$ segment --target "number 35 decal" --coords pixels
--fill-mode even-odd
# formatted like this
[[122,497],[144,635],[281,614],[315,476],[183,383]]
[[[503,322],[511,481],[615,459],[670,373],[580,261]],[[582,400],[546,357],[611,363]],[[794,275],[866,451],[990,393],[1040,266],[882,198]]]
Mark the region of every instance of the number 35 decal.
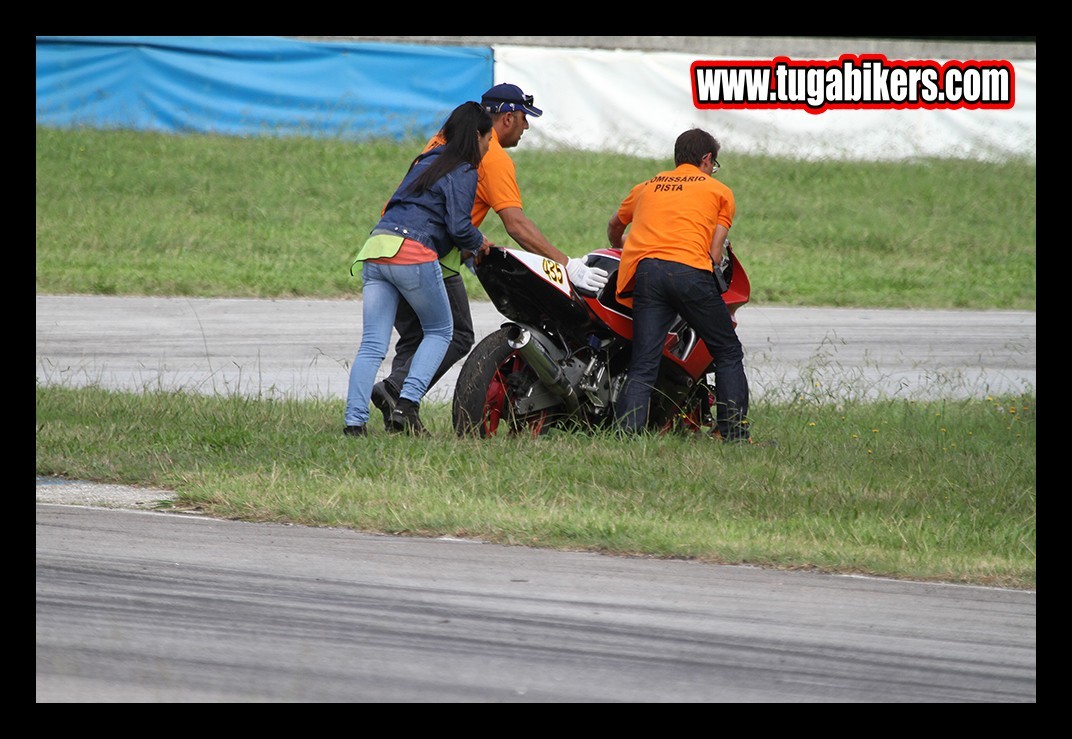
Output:
[[561,285],[564,284],[563,266],[554,260],[544,259],[542,264],[544,272],[548,278],[548,279]]

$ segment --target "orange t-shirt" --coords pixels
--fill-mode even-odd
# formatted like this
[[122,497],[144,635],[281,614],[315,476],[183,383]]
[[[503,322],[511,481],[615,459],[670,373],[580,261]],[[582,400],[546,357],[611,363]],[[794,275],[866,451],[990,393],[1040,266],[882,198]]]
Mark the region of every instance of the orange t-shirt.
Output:
[[625,237],[616,285],[616,298],[625,305],[632,306],[632,293],[637,265],[643,258],[655,258],[677,262],[708,271],[712,269],[711,246],[716,226],[720,224],[730,229],[735,212],[735,199],[729,187],[690,164],[683,164],[672,170],[662,172],[654,177],[633,187],[618,209],[617,216],[622,223],[631,226]]
[[[499,142],[497,132],[493,130],[493,134],[488,151],[478,167],[478,184],[472,214],[473,225],[479,228],[489,212],[493,210],[497,212],[510,207],[522,208],[522,201],[516,176],[516,169],[514,163]],[[424,152],[446,142],[441,134],[436,134],[426,145]]]

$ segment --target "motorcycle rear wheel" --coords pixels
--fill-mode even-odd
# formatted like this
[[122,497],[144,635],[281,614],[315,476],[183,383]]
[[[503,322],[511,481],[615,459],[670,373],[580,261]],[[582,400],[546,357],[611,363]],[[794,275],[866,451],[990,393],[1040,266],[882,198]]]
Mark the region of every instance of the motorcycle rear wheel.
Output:
[[456,433],[460,436],[492,437],[501,433],[530,435],[535,438],[546,429],[549,415],[547,409],[521,416],[515,412],[515,398],[523,396],[538,380],[537,376],[515,349],[508,345],[506,329],[500,329],[486,337],[474,347],[461,369],[456,385],[452,407],[452,418]]

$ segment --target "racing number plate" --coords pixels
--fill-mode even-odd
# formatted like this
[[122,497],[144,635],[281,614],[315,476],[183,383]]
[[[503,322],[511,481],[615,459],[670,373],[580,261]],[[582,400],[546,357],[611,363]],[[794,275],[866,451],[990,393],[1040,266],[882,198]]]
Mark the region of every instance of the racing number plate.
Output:
[[565,285],[565,278],[564,269],[562,265],[555,261],[544,258],[542,264],[544,273],[548,279],[560,285]]
[[514,249],[507,249],[509,253],[545,282],[551,284],[565,295],[570,296],[572,292],[566,274],[565,267],[557,262],[526,251]]

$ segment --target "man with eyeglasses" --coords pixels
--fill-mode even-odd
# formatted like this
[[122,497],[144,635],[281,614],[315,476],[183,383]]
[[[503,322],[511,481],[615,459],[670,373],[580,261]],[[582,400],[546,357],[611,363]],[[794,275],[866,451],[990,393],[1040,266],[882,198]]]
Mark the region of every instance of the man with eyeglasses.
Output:
[[[562,264],[571,282],[580,289],[597,292],[607,284],[608,276],[605,270],[588,267],[581,259],[571,258],[552,245],[536,225],[524,212],[514,163],[505,150],[516,146],[529,126],[528,118],[540,117],[544,112],[535,106],[533,96],[526,94],[516,85],[504,83],[493,86],[484,93],[480,104],[493,118],[493,135],[490,147],[479,166],[477,191],[472,213],[473,225],[479,227],[492,209],[497,213],[510,237],[525,250]],[[453,365],[468,354],[474,344],[475,336],[468,296],[460,272],[462,265],[460,251],[454,250],[440,262],[454,320],[454,334],[446,354],[428,387],[433,387]],[[417,318],[411,307],[403,300],[398,308],[394,325],[399,334],[390,375],[373,387],[371,400],[383,414],[386,425],[397,400],[410,363],[423,335]],[[426,149],[445,142],[438,133],[426,144]]]
[[620,430],[630,434],[645,430],[649,404],[658,373],[667,333],[679,315],[700,335],[714,359],[717,427],[714,436],[728,442],[750,442],[748,423],[749,388],[743,365],[743,350],[716,276],[736,210],[732,189],[712,177],[719,168],[717,158],[721,144],[709,133],[699,128],[683,132],[675,142],[675,167],[634,186],[608,223],[607,234],[611,246],[623,249],[616,284],[617,300],[633,309],[633,345],[627,380],[614,408]]

